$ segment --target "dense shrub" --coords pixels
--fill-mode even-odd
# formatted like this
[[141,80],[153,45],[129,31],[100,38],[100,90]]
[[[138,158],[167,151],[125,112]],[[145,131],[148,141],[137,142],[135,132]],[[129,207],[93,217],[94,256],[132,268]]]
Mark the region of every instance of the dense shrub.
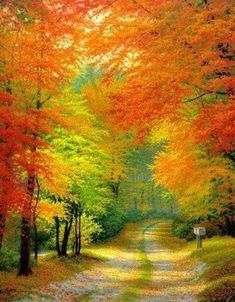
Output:
[[192,240],[194,238],[193,231],[193,222],[191,221],[186,220],[184,221],[178,218],[175,218],[172,224],[172,231],[173,235],[174,235],[180,238],[184,238],[188,240]]
[[15,268],[17,267],[19,260],[19,254],[17,251],[13,250],[7,249],[3,247],[0,251],[0,270],[5,271],[10,271]]
[[132,222],[131,223],[140,221],[145,218],[145,216],[143,212],[137,209],[129,209],[126,214],[126,218],[128,222]]
[[209,238],[214,236],[217,235],[221,234],[221,231],[217,224],[217,221],[205,221],[203,222],[203,226],[205,226],[206,230],[206,236]]
[[[46,252],[47,251],[55,250],[56,245],[56,241],[55,234],[53,234],[50,239],[46,242],[44,246]],[[40,246],[40,251],[44,251],[43,250]]]
[[190,220],[184,219],[184,220],[178,217],[173,220],[172,229],[172,234],[180,238],[183,238],[187,240],[191,240],[195,238],[195,236],[193,232],[193,227],[199,225],[203,225],[206,229],[206,237],[210,238],[216,235],[220,235],[222,234],[221,230],[218,225],[217,221],[213,220],[210,221],[206,220],[199,222],[199,224],[197,220]]
[[[50,241],[53,234],[51,230],[38,230],[38,242],[39,250],[45,250],[47,246],[49,241]],[[35,242],[35,234],[32,229],[31,233],[31,237],[32,247],[34,246]]]
[[148,211],[145,215],[144,213],[144,218],[147,219],[174,219],[176,216],[174,211],[168,211],[150,210],[152,211]]
[[101,228],[101,232],[98,233],[93,235],[93,241],[105,241],[105,240],[114,236],[120,232],[124,225],[127,221],[127,216],[125,212],[124,212],[122,208],[116,208],[114,207],[116,206],[111,204],[104,215],[97,217],[97,221]]

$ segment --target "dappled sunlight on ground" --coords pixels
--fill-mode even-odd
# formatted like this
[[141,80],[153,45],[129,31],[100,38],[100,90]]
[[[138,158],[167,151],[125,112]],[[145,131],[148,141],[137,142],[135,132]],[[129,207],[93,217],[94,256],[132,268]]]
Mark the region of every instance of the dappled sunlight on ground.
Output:
[[171,243],[173,239],[170,234],[170,223],[158,223],[149,221],[139,224],[131,224],[126,227],[119,237],[111,242],[101,245],[95,245],[88,248],[83,252],[97,259],[90,268],[78,273],[71,280],[54,282],[30,297],[20,301],[47,301],[64,302],[81,301],[106,302],[110,301],[119,302],[133,301],[150,302],[175,302],[179,301],[192,302],[196,301],[196,294],[201,289],[195,281],[197,272],[196,265],[188,259],[188,250],[173,249],[166,243]]
[[195,273],[195,269],[192,263],[182,262],[189,255],[188,251],[173,250],[164,246],[165,238],[170,238],[170,224],[166,223],[159,223],[150,227],[148,231],[144,233],[145,239],[145,249],[153,268],[152,278],[150,286],[144,289],[141,301],[159,301],[163,302],[172,301],[196,301],[196,295],[199,289],[198,286],[193,283],[193,279],[196,277]]
[[[32,296],[33,301],[59,301],[63,302],[70,301],[115,301],[122,293],[127,288],[137,282],[139,273],[139,260],[138,241],[142,233],[135,231],[136,225],[128,225],[122,234],[116,239],[113,242],[97,246],[93,246],[83,252],[103,260],[104,259],[107,261],[97,261],[92,268],[75,275],[73,279],[68,281],[51,283],[50,286],[45,289],[37,295]],[[25,299],[22,301],[30,301],[30,299]],[[134,242],[129,238],[135,238]],[[46,298],[42,296],[46,294]]]

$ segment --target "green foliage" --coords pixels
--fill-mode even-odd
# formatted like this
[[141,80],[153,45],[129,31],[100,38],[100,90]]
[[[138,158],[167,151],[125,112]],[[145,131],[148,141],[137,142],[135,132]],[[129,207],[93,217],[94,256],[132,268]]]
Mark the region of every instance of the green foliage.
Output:
[[90,216],[85,213],[82,216],[82,239],[83,245],[87,245],[91,243],[93,239],[94,236],[99,236],[99,235],[102,231],[100,224],[95,221],[94,217]]
[[19,259],[19,255],[17,251],[3,247],[0,251],[0,271],[10,271],[15,268],[17,267]]
[[197,6],[201,6],[207,3],[207,0],[197,0],[195,1]]
[[114,204],[110,204],[106,210],[106,212],[104,215],[97,217],[97,220],[101,226],[102,230],[99,234],[94,234],[93,236],[93,240],[96,241],[103,241],[116,235],[120,232],[124,225],[127,221],[127,219],[126,215],[124,211],[121,207],[118,207]]
[[143,220],[145,216],[143,212],[137,209],[130,209],[128,210],[127,211],[127,221],[130,222],[137,222]]
[[222,225],[222,221],[220,225],[220,221],[219,219],[215,220],[213,219],[209,221],[205,217],[203,221],[196,217],[193,219],[184,218],[184,219],[180,217],[176,217],[173,221],[172,226],[172,234],[176,236],[176,237],[183,238],[187,240],[191,240],[195,239],[195,236],[193,232],[193,228],[198,222],[206,228],[206,237],[210,238],[217,235],[223,235],[224,230],[219,227]]
[[3,244],[0,250],[0,271],[10,271],[14,269],[18,266],[20,242],[18,234],[21,221],[20,217],[18,214],[14,213],[11,212],[8,218],[7,222],[6,227],[9,231],[4,236]]
[[[102,227],[101,227],[99,222],[96,221],[94,217],[86,213],[84,213],[82,214],[81,223],[82,231],[81,229],[82,248],[92,243],[94,237],[99,236],[102,231]],[[69,246],[70,247],[72,247],[74,242],[74,235],[75,237],[74,227],[73,227],[70,235]],[[55,247],[55,240],[53,240],[53,250]],[[63,232],[63,230],[60,231]],[[62,238],[62,233],[61,236]]]
[[100,70],[95,70],[93,67],[89,66],[75,79],[74,84],[74,90],[76,93],[80,93],[82,88],[83,87],[89,84],[93,86],[94,86],[96,81],[100,79],[102,76],[102,71]]
[[183,220],[179,218],[177,218],[173,221],[172,226],[172,231],[173,235],[174,235],[180,238],[184,238],[188,240],[192,240],[194,238],[193,231],[193,222],[188,220]]
[[[39,251],[41,251],[47,249],[50,240],[53,235],[53,234],[52,230],[40,230],[39,228],[38,235],[38,239]],[[35,234],[33,230],[31,232],[31,237],[32,247],[34,246],[35,242]]]

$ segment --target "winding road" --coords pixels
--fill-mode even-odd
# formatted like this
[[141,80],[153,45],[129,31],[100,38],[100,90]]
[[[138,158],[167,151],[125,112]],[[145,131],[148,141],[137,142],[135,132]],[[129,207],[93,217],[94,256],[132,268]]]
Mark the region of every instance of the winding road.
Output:
[[110,243],[91,248],[91,251],[94,256],[105,257],[108,261],[96,261],[92,268],[75,275],[72,279],[66,281],[51,283],[48,287],[41,289],[36,293],[27,298],[20,300],[26,302],[30,301],[81,302],[91,301],[94,302],[124,302],[129,301],[152,302],[192,302],[196,301],[197,284],[195,283],[195,279],[197,272],[197,268],[181,261],[185,255],[163,246],[161,237],[169,236],[170,224],[165,222],[145,222],[140,224],[134,224],[128,225],[117,239]]

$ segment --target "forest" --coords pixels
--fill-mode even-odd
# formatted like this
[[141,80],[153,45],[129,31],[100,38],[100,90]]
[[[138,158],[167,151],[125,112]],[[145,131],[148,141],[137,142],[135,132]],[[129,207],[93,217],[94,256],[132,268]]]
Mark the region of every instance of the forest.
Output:
[[[235,218],[235,172],[234,25],[234,0],[0,0],[0,251],[0,301],[150,301],[147,291],[157,274],[150,251],[156,249],[151,244],[157,238],[159,246],[168,247],[161,257],[171,257],[169,250],[178,250],[174,254],[179,267],[180,259],[195,247],[193,227],[202,226],[206,228],[205,250],[194,251],[187,261],[203,262],[207,268],[201,273],[209,288],[198,289],[194,300],[172,296],[164,292],[160,299],[155,289],[152,294],[163,302],[172,301],[234,301],[235,297]],[[111,256],[116,247],[132,252],[139,249],[139,266],[143,273],[134,281],[126,280],[126,275],[115,273],[128,289],[117,297],[108,298],[107,287],[98,299],[91,290],[61,299],[51,299],[16,300],[28,296],[30,288],[47,287],[55,278],[49,274],[51,269],[61,271],[58,281],[69,278],[83,266],[99,266],[113,265],[112,260],[102,259]],[[92,283],[95,288],[102,288],[102,284]],[[212,251],[220,251],[216,257]],[[167,238],[161,238],[162,231]],[[169,275],[174,272],[169,267]]]

